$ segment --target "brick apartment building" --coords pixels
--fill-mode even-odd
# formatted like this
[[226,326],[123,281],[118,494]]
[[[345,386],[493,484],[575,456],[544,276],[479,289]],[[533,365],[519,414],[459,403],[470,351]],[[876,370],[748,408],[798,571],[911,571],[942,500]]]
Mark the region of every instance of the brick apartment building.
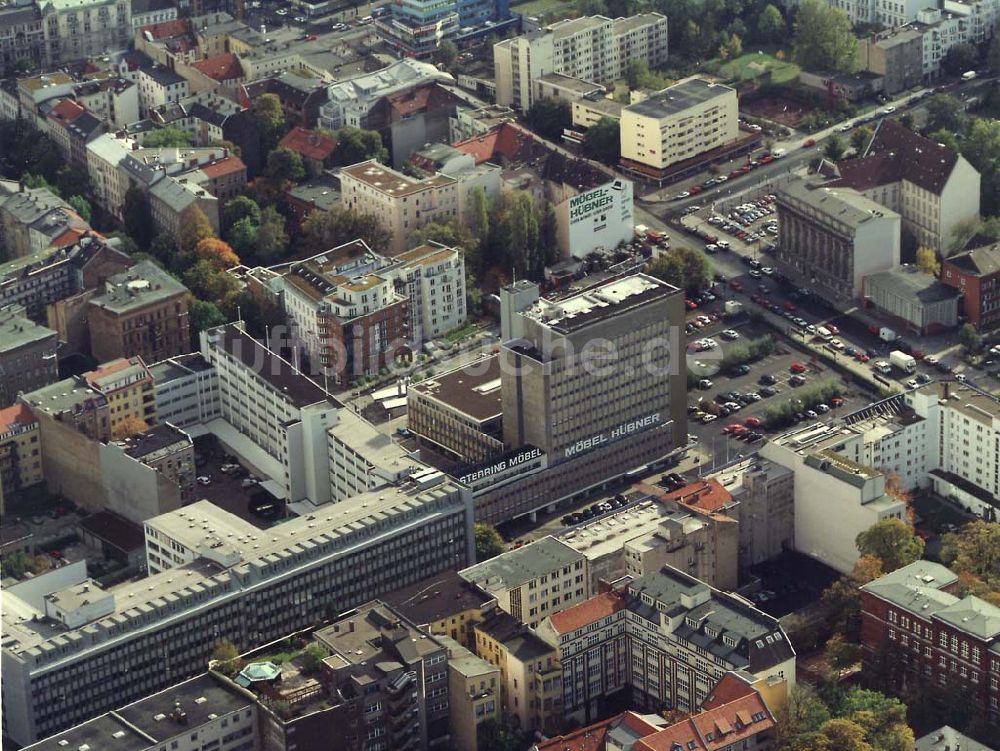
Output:
[[984,331],[993,329],[1000,325],[1000,243],[971,249],[946,259],[942,262],[941,280],[944,284],[956,288],[963,294],[960,304],[962,312],[977,329]]
[[891,677],[898,689],[935,681],[942,685],[959,685],[966,689],[973,704],[994,722],[998,721],[998,702],[1000,698],[1000,609],[974,596],[961,597],[955,594],[958,587],[958,576],[941,564],[920,560],[862,586],[862,653],[865,670],[872,670],[888,657]]

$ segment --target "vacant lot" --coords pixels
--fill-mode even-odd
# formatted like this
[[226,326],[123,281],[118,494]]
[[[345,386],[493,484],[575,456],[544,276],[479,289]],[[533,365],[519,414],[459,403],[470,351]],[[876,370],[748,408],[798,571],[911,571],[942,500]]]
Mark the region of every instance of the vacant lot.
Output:
[[773,83],[784,83],[794,80],[798,75],[800,66],[786,60],[780,60],[772,55],[755,51],[723,63],[719,70],[719,75],[729,80],[742,81],[753,79],[770,70]]
[[572,3],[564,0],[529,0],[529,2],[521,3],[512,3],[511,7],[523,15],[528,16],[535,16],[546,15],[554,13],[565,16],[570,14],[574,9]]

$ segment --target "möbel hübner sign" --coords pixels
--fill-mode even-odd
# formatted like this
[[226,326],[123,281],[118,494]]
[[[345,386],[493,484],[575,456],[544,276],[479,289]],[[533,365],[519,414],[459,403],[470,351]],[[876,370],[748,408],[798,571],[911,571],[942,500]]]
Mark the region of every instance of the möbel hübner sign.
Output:
[[560,251],[571,253],[574,257],[581,258],[600,248],[610,250],[621,242],[631,240],[634,230],[633,184],[624,179],[617,179],[572,197],[557,206],[556,210]]
[[508,457],[464,475],[458,478],[464,485],[521,465],[542,456],[541,449],[533,447]]
[[608,433],[599,433],[577,442],[565,448],[565,458],[570,458],[578,454],[583,453],[603,444],[611,443],[634,433],[639,432],[660,423],[661,419],[660,413],[654,413],[647,416],[631,421],[620,424]]

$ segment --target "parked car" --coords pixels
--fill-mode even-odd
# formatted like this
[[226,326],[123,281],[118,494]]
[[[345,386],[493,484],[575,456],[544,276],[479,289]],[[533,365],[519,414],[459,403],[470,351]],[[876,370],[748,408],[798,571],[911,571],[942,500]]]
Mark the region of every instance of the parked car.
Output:
[[800,362],[795,361],[790,365],[789,370],[794,374],[799,374],[804,373],[807,369],[806,365]]
[[202,486],[208,486],[212,484],[212,479],[208,476],[203,475],[196,478],[197,483]]

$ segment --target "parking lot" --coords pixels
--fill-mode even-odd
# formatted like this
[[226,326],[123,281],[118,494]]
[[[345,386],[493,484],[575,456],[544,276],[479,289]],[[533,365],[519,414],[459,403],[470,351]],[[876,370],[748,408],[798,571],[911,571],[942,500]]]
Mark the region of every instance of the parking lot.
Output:
[[[277,501],[255,481],[254,474],[250,469],[240,466],[237,459],[226,453],[212,436],[203,436],[195,440],[198,481],[195,492],[195,500],[207,500],[262,529],[266,529],[283,516],[279,511],[283,511],[284,503]],[[252,509],[268,506],[273,506],[270,512],[256,512]],[[223,471],[224,466],[236,464],[238,469]]]
[[715,205],[715,211],[690,206],[681,221],[687,230],[704,242],[704,250],[711,255],[731,250],[757,258],[772,248],[778,236],[778,226],[773,194],[750,195],[734,200],[732,208],[725,208],[721,205]]

